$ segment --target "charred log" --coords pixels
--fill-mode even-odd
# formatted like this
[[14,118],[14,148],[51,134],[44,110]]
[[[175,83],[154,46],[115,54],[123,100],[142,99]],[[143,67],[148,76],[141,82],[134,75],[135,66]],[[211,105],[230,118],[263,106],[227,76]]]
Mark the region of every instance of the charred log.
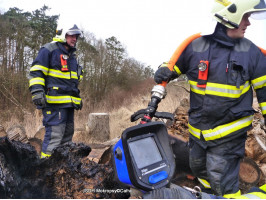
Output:
[[33,146],[16,141],[11,141],[5,137],[0,139],[0,198],[84,198],[129,198],[129,193],[125,188],[114,181],[114,177],[113,169],[110,165],[98,164],[88,159],[87,157],[92,149],[88,146],[81,144],[69,143],[56,149],[51,157],[47,159],[40,159]]

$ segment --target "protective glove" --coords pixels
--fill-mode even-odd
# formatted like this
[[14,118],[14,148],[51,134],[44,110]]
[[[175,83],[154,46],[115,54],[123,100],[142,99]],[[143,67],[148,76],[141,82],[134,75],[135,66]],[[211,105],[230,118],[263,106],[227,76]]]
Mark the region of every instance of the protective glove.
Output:
[[155,73],[154,78],[155,82],[158,84],[162,83],[164,81],[169,82],[170,80],[178,77],[178,74],[174,71],[169,71],[171,70],[167,67],[167,63],[163,63]]
[[36,92],[32,94],[32,99],[33,103],[38,107],[36,108],[42,109],[46,107],[46,100],[44,92]]
[[74,103],[72,104],[75,110],[81,110],[83,106],[83,104],[82,99],[79,105]]

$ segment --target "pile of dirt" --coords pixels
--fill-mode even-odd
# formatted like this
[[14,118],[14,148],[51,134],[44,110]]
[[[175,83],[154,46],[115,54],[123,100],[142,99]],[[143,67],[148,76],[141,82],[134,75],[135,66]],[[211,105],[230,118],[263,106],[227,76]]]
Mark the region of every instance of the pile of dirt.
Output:
[[98,164],[92,161],[87,157],[91,151],[91,147],[81,144],[69,143],[56,149],[51,157],[47,159],[41,159],[35,150],[33,146],[17,141],[11,141],[6,137],[2,137],[0,140],[0,198],[58,198],[62,199],[69,198],[93,199],[98,198],[129,198],[129,190],[118,183],[114,181],[114,175],[112,166],[103,164]]

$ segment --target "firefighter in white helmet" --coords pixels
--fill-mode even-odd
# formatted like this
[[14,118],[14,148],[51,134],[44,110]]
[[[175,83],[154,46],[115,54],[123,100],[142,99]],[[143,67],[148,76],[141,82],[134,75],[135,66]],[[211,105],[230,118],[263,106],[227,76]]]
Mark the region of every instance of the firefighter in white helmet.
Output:
[[29,89],[32,94],[32,100],[38,109],[42,109],[43,115],[43,123],[46,129],[46,131],[43,142],[41,157],[49,157],[55,148],[72,140],[72,137],[74,133],[74,109],[79,110],[82,108],[82,101],[80,96],[80,92],[78,88],[79,82],[82,78],[82,70],[77,61],[75,53],[77,40],[82,33],[80,29],[75,25],[70,27],[57,29],[56,35],[53,40],[53,42],[45,44],[40,50],[37,56],[33,62],[30,71],[30,85]]
[[250,25],[249,17],[260,18],[265,18],[265,13],[266,9],[265,0],[215,0],[215,5],[213,11],[213,17],[218,22],[213,34],[200,37],[192,41],[185,49],[174,66],[174,71],[170,71],[166,64],[162,65],[156,72],[154,78],[156,83],[162,83],[162,81],[169,81],[183,74],[187,75],[191,87],[190,94],[189,126],[190,138],[189,142],[190,148],[190,166],[195,176],[197,176],[204,190],[216,195],[231,198],[240,194],[238,177],[240,165],[240,160],[244,157],[247,132],[252,126],[253,116],[255,112],[252,107],[253,99],[253,93],[252,88],[255,89],[260,107],[264,118],[266,118],[266,57],[258,47],[249,40],[244,37],[246,30]]

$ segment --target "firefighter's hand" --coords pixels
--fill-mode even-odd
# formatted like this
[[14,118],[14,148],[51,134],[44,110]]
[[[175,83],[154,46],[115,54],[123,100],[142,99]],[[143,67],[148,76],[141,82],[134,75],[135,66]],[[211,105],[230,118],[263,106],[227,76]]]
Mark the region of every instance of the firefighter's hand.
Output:
[[165,63],[163,63],[160,67],[155,73],[154,78],[155,82],[158,84],[162,83],[164,81],[169,82],[171,79],[173,75],[173,74],[172,70],[171,72],[169,68],[165,66]]
[[44,92],[37,92],[32,94],[32,99],[33,103],[38,107],[36,108],[42,109],[46,107],[46,100]]

